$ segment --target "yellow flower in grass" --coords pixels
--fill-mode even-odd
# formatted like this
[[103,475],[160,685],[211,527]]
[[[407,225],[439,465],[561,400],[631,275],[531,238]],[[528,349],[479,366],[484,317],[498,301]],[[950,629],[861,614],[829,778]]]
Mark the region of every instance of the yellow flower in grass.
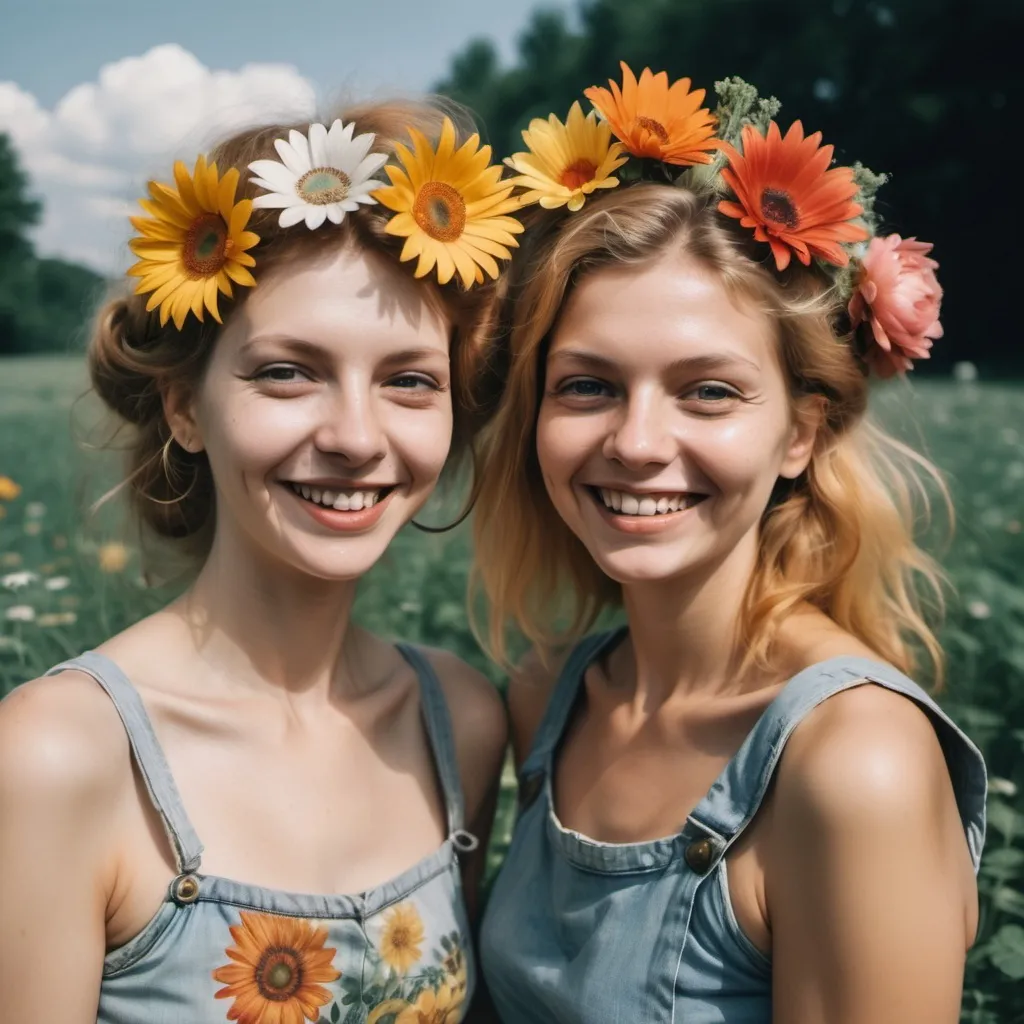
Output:
[[0,476],[0,501],[14,501],[21,493],[21,486],[7,476]]
[[328,934],[326,929],[302,919],[240,911],[241,924],[229,928],[235,944],[224,951],[233,962],[213,970],[213,978],[226,986],[215,993],[215,998],[230,998],[234,1001],[227,1014],[228,1019],[244,1024],[303,1024],[304,1020],[315,1021],[319,1019],[319,1008],[331,1000],[331,992],[321,983],[336,981],[342,974],[331,965],[337,949],[324,946]]
[[233,167],[220,177],[215,163],[208,166],[203,156],[199,156],[192,176],[181,161],[174,163],[175,188],[152,180],[149,184],[151,199],[139,201],[150,217],[131,217],[132,223],[141,234],[128,244],[139,260],[127,273],[140,279],[135,294],[151,293],[146,306],[147,312],[159,307],[161,326],[171,317],[179,331],[190,311],[202,322],[205,308],[219,323],[218,291],[231,298],[231,282],[251,288],[256,282],[247,268],[255,265],[255,259],[246,251],[258,243],[259,236],[245,228],[251,214],[252,200],[234,201],[240,172]]
[[510,182],[501,180],[502,166],[490,165],[491,147],[479,145],[479,136],[474,134],[457,150],[454,124],[445,117],[436,152],[422,132],[409,128],[414,150],[398,143],[395,149],[403,167],[388,165],[385,169],[392,184],[372,192],[372,197],[396,213],[387,224],[386,232],[406,239],[400,257],[402,261],[417,259],[415,277],[423,277],[436,267],[439,283],[446,284],[457,273],[465,289],[483,281],[485,273],[494,280],[500,274],[496,259],[511,259],[510,248],[519,245],[514,236],[523,230],[521,223],[506,214],[518,208]]
[[553,113],[546,121],[539,118],[533,119],[522,135],[529,152],[517,153],[504,161],[520,174],[510,182],[528,190],[518,198],[524,206],[538,201],[542,207],[550,209],[568,205],[569,211],[578,211],[593,190],[616,187],[620,181],[611,173],[628,160],[621,142],[611,143],[611,128],[608,123],[599,121],[595,112],[584,116],[579,102],[574,102],[564,125]]
[[403,903],[393,908],[387,916],[380,939],[379,950],[382,960],[397,972],[404,974],[421,959],[425,932],[422,920],[414,905],[410,903]]
[[106,543],[100,546],[97,552],[97,558],[101,571],[108,573],[118,573],[124,570],[129,559],[130,553],[124,544],[115,541]]
[[436,991],[427,989],[420,993],[415,1003],[411,1004],[396,1015],[395,1024],[456,1024],[461,1020],[462,1004],[464,1000],[464,993],[456,992],[446,984],[442,984]]

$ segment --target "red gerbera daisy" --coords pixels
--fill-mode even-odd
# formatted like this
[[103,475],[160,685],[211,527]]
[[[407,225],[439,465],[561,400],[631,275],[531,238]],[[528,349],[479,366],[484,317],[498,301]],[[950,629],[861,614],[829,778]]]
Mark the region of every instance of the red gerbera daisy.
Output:
[[846,266],[850,259],[840,243],[867,240],[869,232],[861,225],[851,223],[863,210],[853,199],[858,190],[850,167],[831,168],[833,146],[821,146],[821,133],[804,137],[802,122],[796,120],[783,138],[774,120],[769,126],[766,138],[751,125],[745,125],[742,132],[742,154],[726,142],[722,146],[731,166],[722,170],[722,176],[738,201],[720,201],[719,211],[740,221],[743,226],[754,229],[755,238],[770,245],[779,271],[787,267],[793,253],[806,266],[813,255],[837,266]]

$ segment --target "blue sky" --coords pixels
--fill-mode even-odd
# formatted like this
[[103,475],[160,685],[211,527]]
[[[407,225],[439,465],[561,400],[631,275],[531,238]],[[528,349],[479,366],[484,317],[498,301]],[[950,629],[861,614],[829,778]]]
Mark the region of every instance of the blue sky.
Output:
[[240,123],[275,115],[309,116],[341,96],[368,98],[424,91],[446,74],[451,56],[476,36],[492,38],[506,62],[514,59],[516,38],[537,6],[574,11],[573,0],[394,0],[372,3],[332,0],[217,2],[213,0],[175,0],[171,3],[118,0],[0,0],[0,130],[9,133],[46,212],[35,238],[41,253],[63,255],[109,271],[125,264],[128,214],[147,177],[168,175],[171,158],[190,158],[208,139]]

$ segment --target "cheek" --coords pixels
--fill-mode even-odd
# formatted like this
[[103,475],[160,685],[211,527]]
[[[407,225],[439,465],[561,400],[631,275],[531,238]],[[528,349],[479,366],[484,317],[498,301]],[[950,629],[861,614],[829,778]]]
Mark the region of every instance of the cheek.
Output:
[[440,474],[450,452],[453,430],[453,416],[450,401],[431,408],[419,409],[392,409],[385,430],[396,453],[414,475],[424,481],[434,481]]
[[587,417],[562,414],[542,403],[537,423],[536,448],[539,463],[546,479],[556,486],[569,484],[572,475],[587,458],[601,432],[597,428],[597,417]]
[[788,427],[785,423],[765,421],[764,417],[746,417],[708,421],[700,432],[692,437],[691,451],[704,472],[714,481],[725,487],[731,485],[753,485],[762,479],[773,483],[777,476],[787,447]]

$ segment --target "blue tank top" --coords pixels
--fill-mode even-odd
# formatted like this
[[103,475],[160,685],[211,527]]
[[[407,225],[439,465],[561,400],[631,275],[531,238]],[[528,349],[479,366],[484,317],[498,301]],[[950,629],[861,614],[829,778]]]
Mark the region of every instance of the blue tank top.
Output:
[[980,752],[920,687],[890,666],[854,657],[838,657],[813,666],[788,681],[676,835],[654,841],[624,844],[600,843],[561,826],[552,806],[552,759],[568,722],[587,666],[624,637],[623,630],[584,639],[567,661],[520,775],[520,812],[506,860],[492,890],[481,933],[480,960],[490,993],[503,1024],[761,1024],[772,1021],[771,962],[741,931],[731,906],[724,854],[757,812],[790,734],[811,710],[834,694],[869,681],[907,696],[929,713],[945,754],[972,860],[977,872],[985,831],[986,774]]
[[395,878],[359,895],[310,895],[276,891],[201,873],[202,847],[187,816],[138,691],[112,661],[93,651],[54,667],[48,675],[71,669],[89,674],[105,689],[123,721],[135,760],[173,848],[177,869],[161,908],[139,934],[104,958],[97,1024],[206,1024],[230,1020],[245,1024],[297,1024],[319,1020],[339,1024],[418,1024],[423,1020],[457,1024],[465,1018],[474,984],[470,937],[457,854],[476,848],[477,840],[463,829],[463,800],[450,721],[441,686],[428,660],[413,647],[397,647],[419,676],[422,712],[446,802],[448,835],[440,848]]

